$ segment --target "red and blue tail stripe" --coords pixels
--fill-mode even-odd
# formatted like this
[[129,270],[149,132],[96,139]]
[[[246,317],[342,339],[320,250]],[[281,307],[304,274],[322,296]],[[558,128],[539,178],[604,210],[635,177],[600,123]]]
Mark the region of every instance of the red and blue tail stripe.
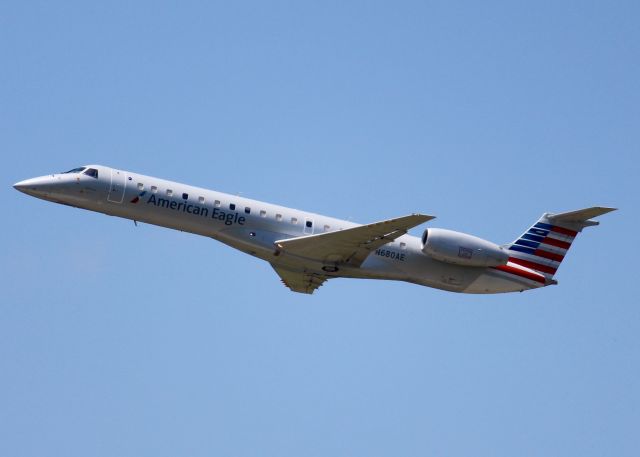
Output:
[[493,267],[494,269],[522,278],[524,278],[544,285],[548,284],[545,276],[527,268],[523,268],[515,264],[514,266],[512,262],[505,265],[501,265]]
[[509,253],[508,264],[492,267],[500,272],[521,280],[527,280],[544,286],[557,283],[553,277],[577,235],[583,228],[598,225],[598,221],[591,219],[615,210],[615,208],[603,207],[590,207],[578,210],[560,213],[544,213],[539,220],[514,242],[501,246]]
[[539,221],[508,247],[511,252],[509,262],[522,266],[541,273],[550,278],[554,275],[576,236],[578,232],[561,226],[550,224],[546,222]]

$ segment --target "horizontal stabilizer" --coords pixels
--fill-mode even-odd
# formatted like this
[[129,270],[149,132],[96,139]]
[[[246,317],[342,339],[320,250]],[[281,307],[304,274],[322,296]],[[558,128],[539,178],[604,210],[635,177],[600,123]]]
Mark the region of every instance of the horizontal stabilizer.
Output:
[[576,211],[569,211],[565,213],[552,214],[548,214],[547,217],[551,222],[559,224],[576,224],[583,227],[589,227],[593,225],[598,225],[598,222],[590,220],[591,218],[601,216],[617,209],[618,208],[609,208],[602,206],[595,206],[588,208],[580,209]]

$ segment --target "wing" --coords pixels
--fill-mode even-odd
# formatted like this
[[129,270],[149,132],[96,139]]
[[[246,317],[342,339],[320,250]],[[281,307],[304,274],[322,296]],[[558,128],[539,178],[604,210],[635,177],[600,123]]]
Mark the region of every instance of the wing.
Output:
[[418,214],[414,214],[407,216],[383,221],[338,231],[306,236],[290,239],[279,240],[274,243],[278,249],[286,253],[313,260],[334,264],[347,263],[353,266],[360,266],[370,252],[385,244],[390,242],[403,235],[411,228],[434,218],[433,216]]
[[305,272],[296,272],[278,267],[272,264],[271,265],[280,277],[283,284],[293,291],[301,293],[311,294],[328,279],[326,276]]

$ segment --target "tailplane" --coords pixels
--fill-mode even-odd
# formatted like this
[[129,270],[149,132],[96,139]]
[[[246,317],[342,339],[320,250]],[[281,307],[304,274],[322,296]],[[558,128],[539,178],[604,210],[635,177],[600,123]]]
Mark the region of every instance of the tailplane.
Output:
[[549,283],[556,283],[552,279],[570,247],[578,234],[586,227],[598,225],[600,223],[591,219],[615,210],[615,208],[601,207],[593,207],[574,211],[556,214],[546,213],[522,235],[512,243],[504,246],[509,252],[509,262],[534,270],[544,275]]

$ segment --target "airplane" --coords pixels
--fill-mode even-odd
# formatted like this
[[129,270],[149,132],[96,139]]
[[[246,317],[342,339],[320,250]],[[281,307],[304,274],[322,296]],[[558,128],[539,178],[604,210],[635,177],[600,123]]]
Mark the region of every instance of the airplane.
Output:
[[294,292],[311,294],[328,280],[341,277],[403,281],[452,292],[480,294],[520,292],[556,284],[555,274],[576,236],[583,228],[598,225],[592,218],[611,212],[617,208],[593,207],[555,214],[545,213],[519,237],[510,243],[500,245],[469,234],[441,228],[426,228],[420,237],[408,235],[410,229],[433,219],[431,215],[413,214],[363,225],[352,222],[99,165],[86,165],[61,173],[24,180],[13,185],[18,191],[44,200],[151,224],[209,237],[270,263],[285,285]]

